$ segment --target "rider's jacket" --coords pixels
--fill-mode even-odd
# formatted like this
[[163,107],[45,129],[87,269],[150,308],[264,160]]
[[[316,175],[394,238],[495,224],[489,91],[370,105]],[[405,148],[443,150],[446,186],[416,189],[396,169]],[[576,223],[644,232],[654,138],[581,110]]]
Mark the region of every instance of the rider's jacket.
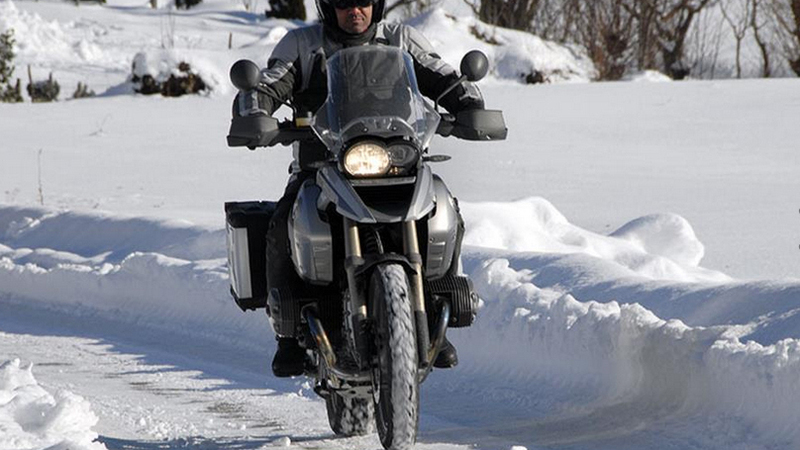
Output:
[[[342,48],[357,45],[389,45],[403,48],[412,56],[419,89],[423,95],[435,99],[458,78],[457,72],[437,55],[426,38],[414,28],[401,24],[380,22],[371,26],[363,35],[353,36],[332,32],[321,24],[290,30],[275,47],[266,67],[261,73],[261,86],[268,95],[268,99],[260,99],[261,107],[271,114],[284,102],[290,99],[301,115],[315,112],[324,102],[327,96],[326,59]],[[482,95],[473,83],[464,82],[441,100],[440,104],[451,113],[466,109],[483,107]],[[267,100],[271,103],[265,106],[262,100]]]

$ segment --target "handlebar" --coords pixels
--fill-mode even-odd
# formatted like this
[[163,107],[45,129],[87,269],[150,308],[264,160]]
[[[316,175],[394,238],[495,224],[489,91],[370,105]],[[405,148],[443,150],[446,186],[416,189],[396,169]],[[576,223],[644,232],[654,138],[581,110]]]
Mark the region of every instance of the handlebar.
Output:
[[[232,119],[230,131],[227,137],[228,145],[232,147],[245,146],[251,149],[258,147],[270,147],[278,145],[288,145],[296,141],[315,140],[316,135],[311,128],[306,126],[298,127],[290,120],[279,121],[272,117],[261,114],[249,116],[239,116]],[[460,112],[456,115],[448,114],[441,114],[442,119],[437,128],[436,133],[444,137],[453,136],[461,139],[482,141],[495,140],[502,140],[506,138],[507,130],[501,111],[487,110],[467,110]]]
[[441,114],[442,119],[439,124],[436,133],[444,137],[451,136],[466,140],[484,141],[499,140],[504,140],[507,135],[507,130],[501,110],[490,110],[476,109],[460,111],[457,115],[447,114]]
[[289,145],[293,142],[307,140],[316,139],[316,135],[310,126],[296,126],[292,120],[288,119],[278,123],[278,131],[274,138],[273,137],[267,145],[269,147],[277,145]]
[[251,149],[258,147],[270,147],[278,145],[288,145],[296,141],[311,140],[316,139],[316,135],[310,127],[298,127],[290,120],[279,122],[275,118],[261,114],[233,117],[229,133],[227,137],[228,146],[233,147],[245,146]]

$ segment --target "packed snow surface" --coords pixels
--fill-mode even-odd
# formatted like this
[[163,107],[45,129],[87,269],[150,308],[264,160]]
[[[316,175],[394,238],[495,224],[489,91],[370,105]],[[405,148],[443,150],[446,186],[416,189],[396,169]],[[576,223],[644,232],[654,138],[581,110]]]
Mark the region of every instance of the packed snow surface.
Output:
[[106,450],[104,445],[94,442],[98,435],[90,429],[98,423],[98,418],[93,412],[89,403],[84,398],[66,390],[59,390],[54,394],[44,389],[35,379],[31,363],[23,367],[19,359],[0,362],[0,448],[8,449],[25,448],[45,448],[53,450]]
[[[458,197],[467,226],[462,263],[483,300],[476,324],[449,332],[462,360],[455,370],[435,371],[422,387],[420,449],[779,449],[800,448],[800,276],[796,236],[797,212],[800,93],[797,80],[722,82],[587,84],[593,70],[580,52],[512,31],[490,28],[473,19],[435,10],[412,20],[454,66],[467,49],[482,48],[493,62],[493,73],[481,86],[490,108],[503,109],[511,132],[503,143],[469,143],[436,138],[430,152],[452,154],[452,162],[433,166]],[[283,148],[255,152],[224,148],[232,93],[224,75],[232,61],[245,56],[263,64],[271,47],[297,23],[262,19],[239,4],[211,0],[188,12],[149,9],[144,1],[101,5],[1,0],[0,29],[15,27],[19,70],[29,63],[36,79],[52,70],[66,93],[76,81],[88,82],[102,97],[49,104],[0,105],[0,449],[307,448],[379,448],[377,437],[333,439],[322,404],[304,379],[278,380],[267,369],[275,343],[263,312],[241,313],[228,295],[223,202],[278,198],[284,185],[291,152]],[[138,69],[157,75],[177,61],[189,61],[214,88],[208,96],[174,99],[130,95],[131,62],[138,57]],[[551,74],[552,85],[527,87],[517,81],[529,69]],[[646,72],[632,81],[664,81]]]

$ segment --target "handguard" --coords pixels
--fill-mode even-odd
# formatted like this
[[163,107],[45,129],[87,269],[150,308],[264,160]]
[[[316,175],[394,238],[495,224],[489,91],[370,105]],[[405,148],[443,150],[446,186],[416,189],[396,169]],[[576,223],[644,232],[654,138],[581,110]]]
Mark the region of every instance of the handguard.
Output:
[[454,136],[460,139],[478,141],[486,141],[505,140],[508,132],[501,110],[493,110],[473,109],[459,112],[455,117],[445,115],[439,125],[436,133],[443,136]]
[[268,146],[279,133],[279,129],[278,120],[273,117],[261,114],[245,116],[236,116],[232,118],[229,133],[227,137],[227,142],[229,147],[238,147],[245,146],[251,148],[262,146]]
[[269,147],[279,145],[287,146],[297,141],[316,140],[315,134],[311,127],[305,126],[298,127],[290,120],[279,122],[276,118],[260,114],[247,116],[236,116],[232,119],[229,133],[227,137],[228,146],[233,147],[245,146],[252,150],[258,147]]

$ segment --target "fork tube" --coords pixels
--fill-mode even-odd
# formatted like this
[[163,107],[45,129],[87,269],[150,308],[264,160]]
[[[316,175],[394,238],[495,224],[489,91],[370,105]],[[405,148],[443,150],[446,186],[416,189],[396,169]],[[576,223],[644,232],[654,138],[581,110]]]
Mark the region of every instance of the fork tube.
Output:
[[430,364],[429,355],[430,338],[425,307],[425,302],[423,280],[422,259],[420,254],[416,222],[412,220],[404,222],[404,248],[406,256],[412,264],[415,273],[410,278],[411,287],[413,294],[413,308],[417,331],[417,340],[419,364],[421,368],[425,368]]
[[345,217],[344,220],[346,269],[348,286],[353,304],[353,311],[358,314],[366,316],[366,306],[357,289],[355,273],[357,267],[363,264],[359,233],[357,223]]
[[364,263],[361,250],[359,234],[357,223],[352,220],[344,217],[344,224],[345,256],[345,266],[351,305],[351,315],[350,319],[356,347],[356,353],[362,365],[368,363],[368,347],[366,344],[366,337],[363,328],[361,324],[366,320],[367,314],[367,309],[365,301],[358,289],[356,274],[356,269]]

